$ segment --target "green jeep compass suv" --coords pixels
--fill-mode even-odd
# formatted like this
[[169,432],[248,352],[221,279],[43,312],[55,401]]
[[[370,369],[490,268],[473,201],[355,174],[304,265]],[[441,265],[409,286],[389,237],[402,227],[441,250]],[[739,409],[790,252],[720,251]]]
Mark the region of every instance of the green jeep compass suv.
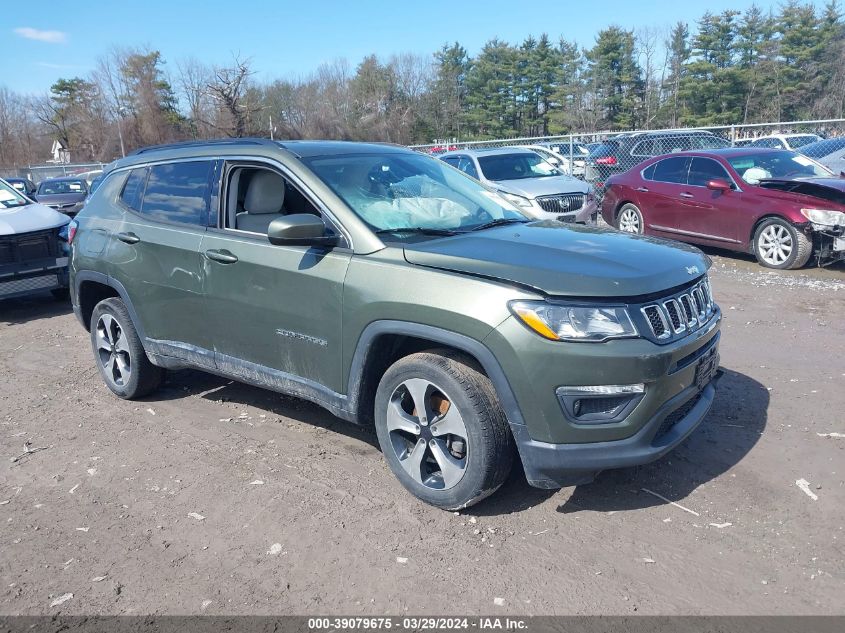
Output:
[[240,139],[147,148],[113,164],[90,201],[71,225],[71,293],[75,312],[90,334],[95,361],[106,384],[120,398],[139,398],[159,386],[165,369],[192,367],[316,402],[343,419],[374,427],[388,466],[410,492],[433,506],[461,509],[491,494],[504,482],[516,453],[531,485],[548,488],[587,482],[603,469],[643,464],[664,455],[689,435],[705,416],[714,398],[720,315],[706,276],[707,258],[693,247],[602,229],[526,219],[508,201],[446,163],[397,146],[355,143]]

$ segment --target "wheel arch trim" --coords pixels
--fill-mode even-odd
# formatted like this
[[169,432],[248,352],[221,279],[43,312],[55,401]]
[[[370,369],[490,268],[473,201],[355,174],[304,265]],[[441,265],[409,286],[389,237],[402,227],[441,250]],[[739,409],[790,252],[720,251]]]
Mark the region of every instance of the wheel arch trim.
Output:
[[75,301],[73,307],[75,313],[82,324],[87,330],[89,325],[84,322],[78,301],[81,287],[84,282],[89,281],[97,283],[111,288],[116,291],[129,312],[132,321],[137,333],[142,341],[146,340],[145,331],[126,289],[123,284],[106,274],[95,271],[85,270],[74,273],[73,286]]
[[374,350],[374,342],[380,335],[393,335],[408,336],[427,340],[459,350],[473,357],[480,365],[493,384],[502,407],[510,424],[524,425],[525,423],[513,392],[505,374],[492,352],[481,342],[468,336],[433,326],[398,320],[382,320],[372,322],[364,329],[359,337],[352,359],[347,386],[350,409],[355,412],[357,418],[362,414],[359,410],[365,370]]

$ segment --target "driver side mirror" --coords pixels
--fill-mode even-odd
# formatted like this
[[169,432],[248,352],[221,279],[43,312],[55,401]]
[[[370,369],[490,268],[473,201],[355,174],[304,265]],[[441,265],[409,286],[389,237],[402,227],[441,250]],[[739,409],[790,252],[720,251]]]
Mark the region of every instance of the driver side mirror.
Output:
[[337,245],[339,239],[334,235],[326,235],[326,226],[322,218],[311,214],[290,214],[274,220],[269,224],[267,236],[271,244],[278,245],[333,246]]
[[718,192],[723,193],[730,191],[732,187],[730,183],[723,179],[713,179],[708,181],[707,186],[708,189]]

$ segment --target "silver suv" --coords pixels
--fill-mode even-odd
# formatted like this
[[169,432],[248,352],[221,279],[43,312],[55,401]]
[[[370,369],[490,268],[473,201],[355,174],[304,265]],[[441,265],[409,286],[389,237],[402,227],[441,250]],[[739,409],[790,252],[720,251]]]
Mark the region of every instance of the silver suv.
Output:
[[475,178],[490,188],[498,192],[528,216],[539,219],[555,219],[565,222],[594,223],[598,209],[591,185],[565,174],[535,152],[524,148],[506,147],[491,149],[458,150],[441,155],[440,159]]

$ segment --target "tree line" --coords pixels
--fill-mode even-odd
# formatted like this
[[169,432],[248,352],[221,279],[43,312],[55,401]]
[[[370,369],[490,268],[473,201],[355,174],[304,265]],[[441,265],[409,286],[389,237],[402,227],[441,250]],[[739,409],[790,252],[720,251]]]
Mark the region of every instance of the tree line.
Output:
[[705,12],[692,28],[682,21],[666,28],[649,27],[633,30],[612,25],[600,31],[589,49],[563,37],[554,41],[545,33],[516,45],[492,38],[473,58],[459,42],[446,45],[432,55],[402,54],[383,59],[371,54],[355,66],[341,58],[304,77],[257,81],[248,58],[237,57],[224,66],[212,66],[193,58],[167,65],[159,51],[139,48],[111,49],[87,76],[58,79],[44,96],[24,95],[0,86],[0,167],[44,162],[52,140],[58,140],[75,161],[108,160],[141,146],[185,139],[250,136],[375,140],[409,144],[447,138],[476,139],[825,118],[845,117],[845,27],[837,1],[822,6],[790,0],[768,12],[754,6],[744,11]]

